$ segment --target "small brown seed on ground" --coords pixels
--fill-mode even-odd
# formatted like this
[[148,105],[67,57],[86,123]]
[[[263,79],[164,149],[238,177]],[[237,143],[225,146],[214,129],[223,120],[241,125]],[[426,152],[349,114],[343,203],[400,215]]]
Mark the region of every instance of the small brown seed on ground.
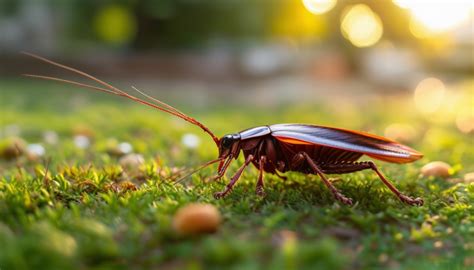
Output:
[[26,143],[23,139],[15,137],[8,139],[2,143],[0,151],[0,157],[9,160],[17,158],[24,154],[26,151],[27,144]]
[[128,154],[120,158],[119,162],[123,169],[127,171],[137,171],[141,165],[145,163],[143,156],[139,154]]
[[421,172],[422,175],[426,177],[431,176],[446,178],[450,176],[450,174],[451,166],[448,164],[444,162],[440,161],[435,161],[429,163],[422,167]]
[[464,175],[464,182],[467,183],[473,183],[474,181],[474,172],[471,172]]
[[218,228],[221,222],[221,217],[219,212],[215,206],[209,204],[193,203],[181,208],[177,211],[173,219],[173,227],[176,232],[180,235],[189,235],[205,233],[215,232]]

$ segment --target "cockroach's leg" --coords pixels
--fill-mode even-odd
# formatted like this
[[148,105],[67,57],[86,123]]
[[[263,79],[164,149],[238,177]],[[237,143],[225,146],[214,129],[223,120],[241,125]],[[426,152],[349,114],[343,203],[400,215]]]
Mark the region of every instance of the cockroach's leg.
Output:
[[264,173],[264,166],[266,162],[266,156],[261,156],[259,163],[259,175],[258,180],[256,186],[256,193],[258,196],[262,196],[262,197],[266,195],[264,189],[264,183],[263,179]]
[[276,175],[281,179],[283,180],[287,180],[287,177],[282,175],[278,173],[278,171],[282,171],[284,170],[286,165],[285,166],[285,162],[281,161],[278,161],[277,163],[277,167],[274,173]]
[[243,164],[232,178],[231,180],[224,190],[222,192],[218,192],[214,193],[214,197],[217,199],[221,198],[227,195],[232,189],[235,184],[238,180],[242,174],[244,169],[248,166],[253,159],[254,158],[253,155],[249,155],[246,160],[244,164]]
[[403,194],[381,173],[373,161],[367,161],[365,162],[357,162],[345,164],[333,165],[328,165],[322,168],[323,172],[328,173],[340,173],[338,174],[346,173],[350,173],[370,169],[376,172],[380,179],[401,201],[410,205],[423,205],[423,199],[419,198],[413,198]]
[[301,153],[297,155],[302,155],[306,160],[315,173],[318,174],[325,184],[331,191],[337,200],[347,205],[352,205],[352,199],[349,198],[343,195],[326,177],[321,170],[306,152],[301,152]]
[[392,192],[396,194],[396,195],[401,201],[410,205],[419,206],[423,205],[424,203],[423,199],[418,197],[419,198],[413,198],[403,194],[387,179],[385,177],[379,170],[376,165],[371,161],[367,162],[372,170],[376,172],[380,179]]
[[223,177],[229,167],[230,164],[233,158],[234,157],[230,156],[225,161],[223,165],[219,171],[218,170],[218,175],[211,177],[210,181],[215,181]]
[[278,177],[283,180],[287,180],[287,176],[282,175],[277,172],[279,171],[275,171],[275,173],[274,174]]

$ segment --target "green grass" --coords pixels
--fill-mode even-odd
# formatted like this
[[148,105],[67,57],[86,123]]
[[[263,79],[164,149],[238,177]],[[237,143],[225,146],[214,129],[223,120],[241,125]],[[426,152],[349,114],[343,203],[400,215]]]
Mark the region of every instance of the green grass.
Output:
[[[474,183],[466,183],[460,180],[465,173],[474,171],[474,156],[472,136],[458,131],[451,114],[429,117],[417,114],[410,97],[388,98],[361,104],[341,100],[333,103],[287,104],[262,110],[235,104],[213,105],[206,109],[189,109],[186,103],[179,107],[199,119],[220,135],[263,124],[291,122],[302,122],[369,130],[380,135],[389,124],[399,122],[411,124],[417,133],[410,145],[424,153],[426,158],[412,164],[400,165],[376,162],[387,176],[405,193],[425,198],[425,206],[412,208],[399,202],[370,171],[340,176],[334,185],[357,202],[352,208],[338,204],[317,177],[290,173],[287,182],[267,174],[265,199],[253,194],[258,171],[254,168],[247,169],[232,193],[224,199],[214,200],[212,194],[224,188],[227,178],[220,182],[208,183],[202,180],[215,173],[215,167],[208,168],[195,175],[182,185],[175,185],[167,178],[176,167],[192,167],[216,157],[217,153],[212,141],[198,129],[172,117],[110,96],[85,92],[51,84],[10,81],[0,81],[1,94],[0,107],[3,145],[7,144],[6,131],[16,124],[21,130],[20,136],[29,143],[43,143],[47,154],[39,159],[20,158],[0,161],[0,269],[224,269],[362,269],[469,269],[474,261]],[[223,224],[215,234],[190,237],[178,237],[171,228],[172,217],[178,208],[192,202],[206,202],[216,205],[223,217]],[[128,142],[146,158],[146,164],[135,172],[123,171],[116,157],[106,154],[112,140]],[[452,180],[420,177],[419,171],[423,165],[435,159],[450,163],[453,167]],[[86,149],[78,149],[73,142],[73,136],[79,130],[89,133],[93,143]],[[202,139],[198,149],[188,149],[180,143],[184,133],[194,133]],[[43,142],[42,133],[53,129],[59,136],[59,143],[52,145]],[[234,172],[243,161],[241,157],[228,171]],[[467,98],[471,89],[458,92]]]

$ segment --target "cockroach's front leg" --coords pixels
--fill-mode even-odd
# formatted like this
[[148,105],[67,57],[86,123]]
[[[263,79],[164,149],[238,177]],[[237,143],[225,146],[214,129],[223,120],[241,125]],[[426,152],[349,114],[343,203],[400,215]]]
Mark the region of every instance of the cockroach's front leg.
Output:
[[220,163],[223,165],[218,167],[220,167],[218,173],[218,175],[211,177],[210,181],[215,181],[223,177],[227,170],[233,158],[234,157],[230,156],[223,162],[225,163]]
[[265,196],[264,185],[263,177],[264,171],[264,166],[266,162],[266,156],[261,156],[259,163],[259,175],[256,186],[256,194],[259,196]]
[[301,152],[301,153],[297,155],[302,155],[306,160],[315,173],[318,174],[323,181],[325,185],[329,188],[337,200],[347,205],[351,205],[353,204],[352,199],[345,196],[329,181],[323,173],[321,169],[320,169],[306,152]]
[[244,169],[248,166],[253,159],[254,158],[253,155],[249,155],[246,160],[244,164],[243,164],[232,178],[231,180],[224,190],[222,192],[218,192],[214,193],[214,197],[217,199],[221,198],[227,195],[232,189],[235,184],[238,180],[242,174]]

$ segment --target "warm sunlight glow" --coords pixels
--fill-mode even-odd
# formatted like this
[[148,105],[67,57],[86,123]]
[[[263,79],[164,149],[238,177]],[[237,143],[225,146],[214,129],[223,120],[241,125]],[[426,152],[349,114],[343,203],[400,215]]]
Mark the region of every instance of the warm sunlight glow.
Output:
[[307,10],[300,2],[294,1],[284,1],[284,4],[275,17],[276,18],[272,26],[272,31],[275,36],[287,38],[296,38],[296,40],[311,40],[323,36],[327,28],[326,19],[322,16],[315,16],[307,11]]
[[444,1],[436,0],[432,1],[414,0],[392,0],[395,4],[410,11],[412,17],[410,23],[410,29],[413,35],[420,38],[427,37],[448,31],[453,29],[469,20],[471,13],[473,9],[473,5],[471,1]]
[[349,40],[354,46],[359,47],[366,47],[371,46],[378,42],[382,36],[383,32],[383,28],[382,23],[379,16],[372,11],[367,5],[362,4],[358,4],[349,8],[345,13],[342,20],[341,26],[341,30],[345,38]]
[[303,4],[308,11],[312,13],[317,15],[325,13],[332,9],[336,4],[337,0],[303,0]]
[[438,79],[434,78],[427,78],[419,83],[415,90],[414,97],[415,104],[418,110],[422,112],[427,114],[436,112],[442,104],[445,93],[445,86],[443,82]]
[[393,3],[402,8],[409,8],[411,2],[413,2],[413,0],[393,0]]
[[384,133],[385,137],[401,142],[405,143],[412,142],[416,136],[417,131],[414,127],[408,124],[400,123],[394,123],[386,127],[386,128]]

